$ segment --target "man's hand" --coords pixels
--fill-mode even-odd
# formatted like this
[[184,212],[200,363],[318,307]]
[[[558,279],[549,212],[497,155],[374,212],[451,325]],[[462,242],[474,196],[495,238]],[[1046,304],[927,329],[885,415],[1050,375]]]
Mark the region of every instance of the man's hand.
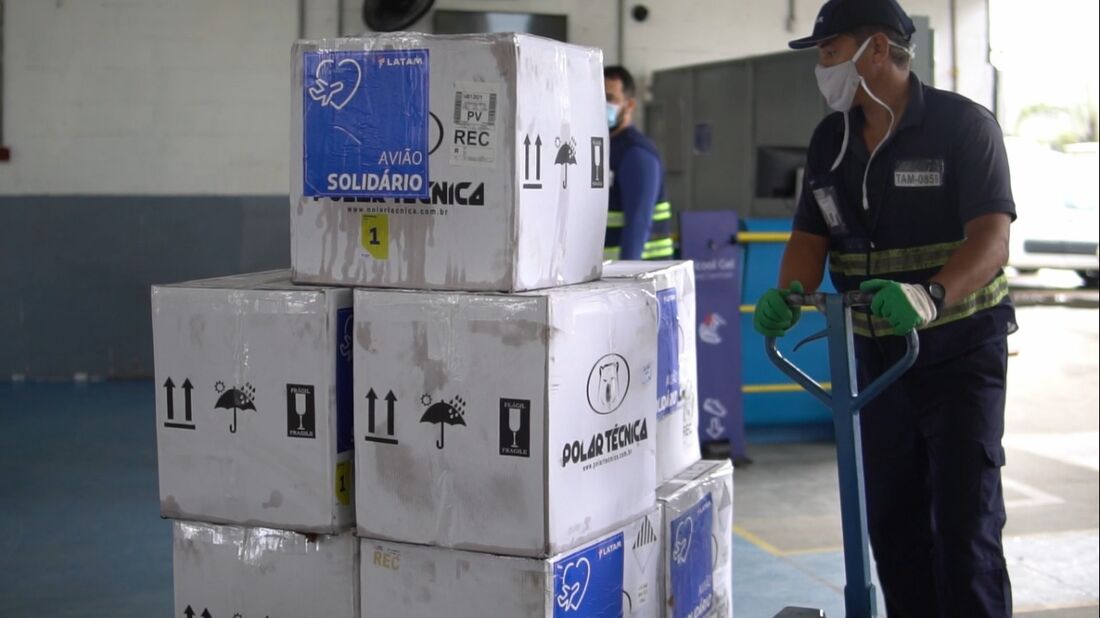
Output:
[[784,336],[788,330],[794,326],[800,318],[801,308],[789,306],[786,299],[787,295],[794,293],[802,294],[804,290],[801,283],[797,281],[792,281],[788,289],[771,288],[761,296],[756,305],[753,324],[756,331],[765,336],[776,337]]
[[891,324],[894,334],[902,336],[921,326],[925,325],[935,320],[937,316],[935,304],[923,286],[879,279],[872,279],[862,283],[859,290],[875,294],[870,308],[873,315],[884,318]]

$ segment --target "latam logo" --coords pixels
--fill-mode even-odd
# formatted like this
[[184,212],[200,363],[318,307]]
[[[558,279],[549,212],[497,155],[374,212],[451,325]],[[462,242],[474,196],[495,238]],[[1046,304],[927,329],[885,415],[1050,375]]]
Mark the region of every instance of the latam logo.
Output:
[[382,56],[377,59],[377,66],[382,67],[420,66],[424,64],[425,59],[419,56],[409,57],[397,56],[399,57],[386,56]]

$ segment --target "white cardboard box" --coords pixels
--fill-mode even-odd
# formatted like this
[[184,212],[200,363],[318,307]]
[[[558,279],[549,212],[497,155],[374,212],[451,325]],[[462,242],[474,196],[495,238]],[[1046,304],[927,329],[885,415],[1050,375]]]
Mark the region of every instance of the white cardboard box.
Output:
[[357,526],[361,536],[513,555],[546,557],[592,538],[601,531],[637,515],[654,503],[656,486],[655,435],[656,298],[651,282],[622,281],[592,283],[514,295],[356,290],[355,399]]
[[291,162],[291,216],[292,262],[295,282],[421,289],[504,291],[536,289],[594,280],[600,276],[607,207],[608,130],[606,125],[601,51],[527,35],[507,34],[448,36],[396,33],[363,37],[298,41],[293,52]]
[[733,514],[733,467],[729,461],[700,461],[658,489],[658,498],[663,511],[664,533],[663,563],[665,607],[669,618],[732,618],[732,536]]
[[695,326],[696,304],[693,262],[689,261],[613,261],[604,266],[604,279],[632,278],[655,281],[660,313],[657,399],[658,397],[657,452],[658,482],[665,482],[701,458],[698,429],[697,371]]
[[267,526],[310,532],[334,532],[353,525],[351,329],[353,325],[351,289],[292,286],[287,270],[267,272],[153,287],[152,298],[159,477],[161,512],[164,517],[234,524]]
[[175,520],[173,527],[174,616],[197,618],[265,617],[354,618],[359,617],[359,542],[349,530],[336,536],[302,534],[276,529],[213,525]]
[[656,618],[661,615],[661,541],[660,510],[652,510],[610,533],[548,559],[510,557],[365,539],[361,540],[362,618],[536,618],[621,616],[631,618]]

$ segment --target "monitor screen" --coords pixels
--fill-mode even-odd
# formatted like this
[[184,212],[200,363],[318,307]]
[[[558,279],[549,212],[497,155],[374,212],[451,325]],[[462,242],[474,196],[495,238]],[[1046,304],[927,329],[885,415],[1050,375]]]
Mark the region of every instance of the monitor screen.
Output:
[[567,42],[567,16],[561,15],[522,13],[443,10],[436,10],[433,15],[433,29],[435,34],[454,34],[508,32],[527,33]]
[[755,194],[757,198],[793,198],[798,195],[802,176],[801,171],[805,165],[807,152],[806,148],[794,147],[762,146],[757,149]]

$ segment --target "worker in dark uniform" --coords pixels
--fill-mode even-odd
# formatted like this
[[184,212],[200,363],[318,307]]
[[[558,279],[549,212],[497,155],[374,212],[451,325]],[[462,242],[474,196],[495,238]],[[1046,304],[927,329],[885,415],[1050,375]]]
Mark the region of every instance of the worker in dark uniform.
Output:
[[820,123],[811,138],[802,195],[782,262],[779,287],[762,295],[753,318],[756,329],[765,335],[782,336],[800,316],[783,301],[786,292],[818,288],[826,260],[835,289],[875,292],[870,310],[852,314],[859,379],[865,386],[903,355],[905,333],[919,329],[920,351],[916,366],[860,413],[869,534],[890,618],[952,616],[971,618],[1012,615],[1011,589],[1002,546],[1002,530],[1006,520],[1000,470],[1006,461],[1003,448],[1007,336],[1017,328],[1002,269],[1008,257],[1009,227],[1015,212],[1002,133],[992,113],[964,97],[923,85],[910,71],[912,22],[895,0],[830,0],[821,8],[811,36],[790,42],[792,49],[818,47],[817,83],[833,112]]
[[660,156],[653,142],[633,126],[633,114],[636,107],[634,79],[624,67],[610,66],[604,70],[608,125],[610,130],[609,164],[612,176],[609,197],[609,210],[605,244],[605,258],[629,260],[646,259],[656,260],[672,258],[674,253],[671,206],[665,199],[663,176],[664,172]]

